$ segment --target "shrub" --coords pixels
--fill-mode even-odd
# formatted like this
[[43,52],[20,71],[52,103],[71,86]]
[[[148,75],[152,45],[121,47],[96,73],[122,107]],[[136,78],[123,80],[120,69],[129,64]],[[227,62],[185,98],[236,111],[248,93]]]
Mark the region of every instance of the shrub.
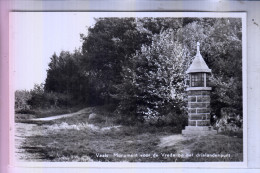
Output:
[[31,100],[31,95],[29,91],[25,90],[19,90],[15,91],[15,109],[22,110],[26,110],[30,109],[30,104],[29,106],[27,102],[30,98]]
[[58,107],[69,106],[73,105],[73,102],[71,97],[69,94],[65,94],[52,92],[45,92],[44,90],[44,86],[43,84],[37,85],[37,83],[34,87],[34,89],[30,91],[31,97],[27,102],[32,108],[45,108]]
[[145,124],[147,124],[158,127],[162,128],[163,127],[167,127],[173,129],[174,132],[180,132],[188,123],[188,117],[186,109],[185,110],[184,105],[181,109],[175,106],[173,105],[175,104],[168,104],[167,107],[168,108],[164,110],[164,114],[161,116],[151,116],[145,117]]
[[165,116],[162,117],[161,120],[163,123],[163,124],[171,126],[173,126],[177,127],[182,128],[186,126],[188,121],[188,117],[187,114],[178,114],[175,112],[171,113],[170,113]]
[[21,110],[16,110],[15,113],[22,114],[35,114],[36,112],[32,110],[28,109],[19,109]]
[[24,114],[16,113],[15,116],[15,122],[20,122],[24,120],[27,120],[35,118],[35,115],[29,114]]
[[233,136],[242,136],[243,134],[243,120],[241,116],[235,113],[236,111],[235,109],[227,108],[222,108],[221,111],[221,118],[217,120],[216,121],[215,125],[214,125],[217,130],[222,133],[225,134]]
[[123,77],[122,84],[116,86],[117,94],[113,95],[119,101],[119,105],[118,109],[121,113],[125,113],[129,115],[133,115],[136,119],[143,120],[151,124],[160,125],[161,116],[168,114],[168,110],[175,106],[175,109],[180,109],[184,98],[185,82],[184,84],[185,73],[187,66],[188,57],[189,52],[187,48],[180,43],[174,40],[175,36],[175,32],[171,29],[169,29],[156,34],[152,38],[152,45],[143,45],[140,51],[137,51],[133,56],[129,57],[127,65],[123,67]]

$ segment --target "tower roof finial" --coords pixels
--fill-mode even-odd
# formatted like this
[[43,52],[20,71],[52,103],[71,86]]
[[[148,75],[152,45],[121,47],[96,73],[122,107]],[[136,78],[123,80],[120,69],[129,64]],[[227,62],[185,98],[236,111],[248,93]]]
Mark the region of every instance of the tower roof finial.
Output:
[[201,43],[197,42],[197,54],[200,54],[200,44]]
[[197,42],[197,52],[195,58],[194,58],[192,63],[187,71],[187,73],[193,73],[202,72],[211,73],[211,69],[209,69],[202,56],[200,53],[200,44],[201,43]]

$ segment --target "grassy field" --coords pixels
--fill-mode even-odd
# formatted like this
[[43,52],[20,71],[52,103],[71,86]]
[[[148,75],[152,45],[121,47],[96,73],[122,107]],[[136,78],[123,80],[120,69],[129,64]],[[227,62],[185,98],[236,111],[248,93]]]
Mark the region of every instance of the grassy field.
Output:
[[[243,161],[243,139],[240,137],[236,137],[218,134],[213,136],[191,137],[183,138],[179,141],[174,143],[174,145],[161,146],[162,138],[170,136],[174,142],[175,135],[178,136],[179,131],[173,127],[158,127],[147,125],[126,125],[121,124],[118,118],[101,107],[93,107],[85,110],[84,113],[72,117],[57,119],[57,120],[41,122],[26,122],[35,124],[34,130],[41,132],[36,135],[28,135],[20,146],[28,153],[38,153],[44,159],[50,161],[67,161],[84,162],[88,161],[119,162],[123,161],[136,162],[181,162],[186,161],[190,162],[199,161]],[[35,161],[35,158],[30,158],[26,161]],[[95,118],[88,119],[90,114]],[[217,157],[208,154],[214,154],[219,156]]]

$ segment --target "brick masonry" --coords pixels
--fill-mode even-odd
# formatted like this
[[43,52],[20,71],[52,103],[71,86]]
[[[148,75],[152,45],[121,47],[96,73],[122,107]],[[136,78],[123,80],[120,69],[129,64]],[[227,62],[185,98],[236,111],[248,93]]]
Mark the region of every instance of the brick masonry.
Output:
[[205,90],[207,91],[190,90],[189,92],[188,90],[188,107],[189,119],[189,123],[188,121],[189,126],[209,126],[210,124],[210,110],[211,112],[210,105],[210,91]]

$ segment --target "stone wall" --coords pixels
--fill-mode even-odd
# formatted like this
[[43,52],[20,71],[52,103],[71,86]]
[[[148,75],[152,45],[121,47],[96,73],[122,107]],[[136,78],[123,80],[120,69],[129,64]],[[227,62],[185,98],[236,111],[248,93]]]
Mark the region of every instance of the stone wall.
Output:
[[210,108],[210,91],[204,90],[206,91],[191,90],[189,91],[188,92],[188,103],[189,119],[189,123],[188,121],[189,126],[209,126],[210,124],[210,113],[211,109]]

